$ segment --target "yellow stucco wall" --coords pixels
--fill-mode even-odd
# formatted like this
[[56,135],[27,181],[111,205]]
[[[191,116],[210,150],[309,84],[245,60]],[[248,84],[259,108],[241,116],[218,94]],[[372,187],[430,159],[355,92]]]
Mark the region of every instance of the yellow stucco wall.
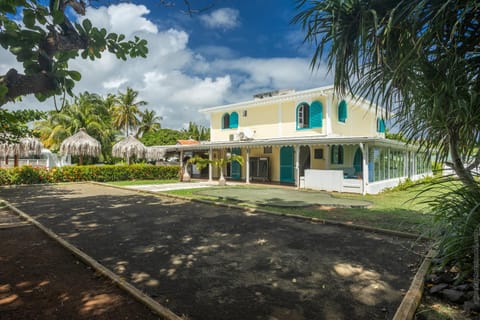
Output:
[[383,135],[377,132],[377,117],[374,107],[369,108],[369,106],[353,100],[345,100],[347,103],[347,118],[345,123],[338,121],[338,117],[339,103],[343,100],[339,99],[333,99],[331,110],[331,117],[332,133],[337,135],[346,136],[378,136]]
[[[325,134],[326,123],[325,119],[326,111],[326,103],[327,101],[325,96],[314,96],[308,99],[287,99],[275,102],[243,107],[234,108],[211,113],[211,141],[229,141],[230,135],[247,128],[254,132],[254,139],[261,139],[293,137],[309,136],[321,134]],[[323,106],[323,120],[321,128],[305,129],[297,129],[296,124],[296,109],[299,104],[303,102],[311,103],[314,101],[320,101]],[[239,116],[238,129],[222,129],[222,118],[225,113],[230,113],[237,112]],[[246,111],[246,116],[243,115]]]
[[[374,108],[369,106],[363,102],[347,99],[347,118],[344,124],[338,121],[338,106],[341,100],[331,96],[319,95],[313,95],[306,98],[299,98],[294,96],[270,102],[266,101],[255,101],[236,107],[227,108],[221,111],[211,113],[211,141],[230,141],[230,135],[234,135],[248,128],[253,134],[253,139],[263,139],[297,137],[308,136],[323,135],[327,134],[327,118],[328,104],[331,100],[329,119],[330,117],[330,134],[337,136],[383,136],[383,134],[377,132],[377,116]],[[314,101],[321,101],[323,108],[323,119],[321,128],[297,129],[297,106],[303,102],[310,104]],[[230,129],[222,129],[222,118],[225,113],[231,114],[233,112],[238,112],[238,128]]]

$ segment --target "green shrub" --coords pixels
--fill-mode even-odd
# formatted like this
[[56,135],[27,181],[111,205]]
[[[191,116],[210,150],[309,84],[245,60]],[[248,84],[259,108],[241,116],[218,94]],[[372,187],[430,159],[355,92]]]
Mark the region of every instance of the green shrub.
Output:
[[25,166],[12,168],[0,169],[0,185],[27,184],[32,184],[54,182],[69,182],[92,181],[104,182],[113,181],[159,179],[176,179],[178,174],[179,166],[156,166],[145,164],[135,164],[133,165],[108,165],[98,166],[94,165],[82,166],[68,166],[56,168],[49,170],[42,168],[34,168],[30,166]]

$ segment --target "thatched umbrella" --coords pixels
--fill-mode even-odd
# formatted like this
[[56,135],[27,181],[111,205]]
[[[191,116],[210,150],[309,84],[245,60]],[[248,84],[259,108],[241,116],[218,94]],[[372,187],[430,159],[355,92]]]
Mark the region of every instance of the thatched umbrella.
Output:
[[131,135],[120,141],[113,146],[112,151],[112,156],[121,158],[125,157],[129,165],[130,163],[130,158],[134,157],[138,159],[146,158],[147,149],[144,144]]
[[164,147],[147,147],[147,149],[146,158],[150,160],[160,160],[165,158],[166,153],[167,149]]
[[83,165],[83,156],[92,156],[96,157],[100,155],[101,151],[101,145],[99,141],[87,134],[84,128],[81,128],[77,133],[64,140],[61,144],[60,149],[60,153],[66,155],[72,155],[79,156],[79,165]]
[[26,157],[30,155],[40,155],[43,145],[37,138],[33,137],[26,137],[21,139],[16,143],[9,143],[7,142],[0,144],[0,156],[5,157],[5,163],[8,164],[8,157],[13,155],[14,159],[14,167],[18,167],[19,157],[22,156]]

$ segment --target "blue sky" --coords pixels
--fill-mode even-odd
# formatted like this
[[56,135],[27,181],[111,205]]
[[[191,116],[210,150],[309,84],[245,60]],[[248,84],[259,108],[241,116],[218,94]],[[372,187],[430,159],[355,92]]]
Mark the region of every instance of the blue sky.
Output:
[[[255,93],[280,89],[291,89],[302,90],[331,84],[333,76],[327,75],[325,65],[313,73],[309,66],[313,49],[302,44],[304,35],[299,25],[289,23],[295,14],[295,1],[288,0],[189,0],[194,8],[201,8],[214,2],[213,8],[190,17],[180,11],[185,8],[182,0],[176,0],[176,7],[163,7],[158,0],[137,0],[130,2],[95,2],[95,7],[87,7],[86,17],[97,27],[104,27],[110,32],[124,33],[130,39],[136,35],[149,41],[149,56],[145,59],[131,59],[125,62],[116,59],[107,53],[100,60],[93,62],[78,58],[70,64],[70,68],[82,72],[82,79],[76,86],[75,93],[86,91],[103,94],[123,92],[128,86],[139,92],[140,98],[148,102],[147,108],[155,110],[163,119],[163,127],[179,129],[186,126],[190,120],[208,126],[208,119],[198,111],[203,108],[250,100]],[[54,109],[52,100],[41,104],[31,97],[10,107],[23,108]],[[11,55],[4,49],[0,49],[0,73],[13,66],[20,68]],[[85,17],[76,17],[80,21]]]

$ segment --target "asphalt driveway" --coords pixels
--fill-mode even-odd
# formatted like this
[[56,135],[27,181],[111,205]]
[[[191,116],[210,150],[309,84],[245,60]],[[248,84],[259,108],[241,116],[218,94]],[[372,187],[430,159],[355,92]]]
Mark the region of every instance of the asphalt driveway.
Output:
[[246,211],[139,193],[135,191],[85,183],[53,185],[10,187],[0,188],[0,196],[31,216],[178,314],[197,320],[220,319],[388,319],[392,317],[411,281],[424,249],[422,245],[403,238],[341,227],[314,223],[286,217],[250,213]]

